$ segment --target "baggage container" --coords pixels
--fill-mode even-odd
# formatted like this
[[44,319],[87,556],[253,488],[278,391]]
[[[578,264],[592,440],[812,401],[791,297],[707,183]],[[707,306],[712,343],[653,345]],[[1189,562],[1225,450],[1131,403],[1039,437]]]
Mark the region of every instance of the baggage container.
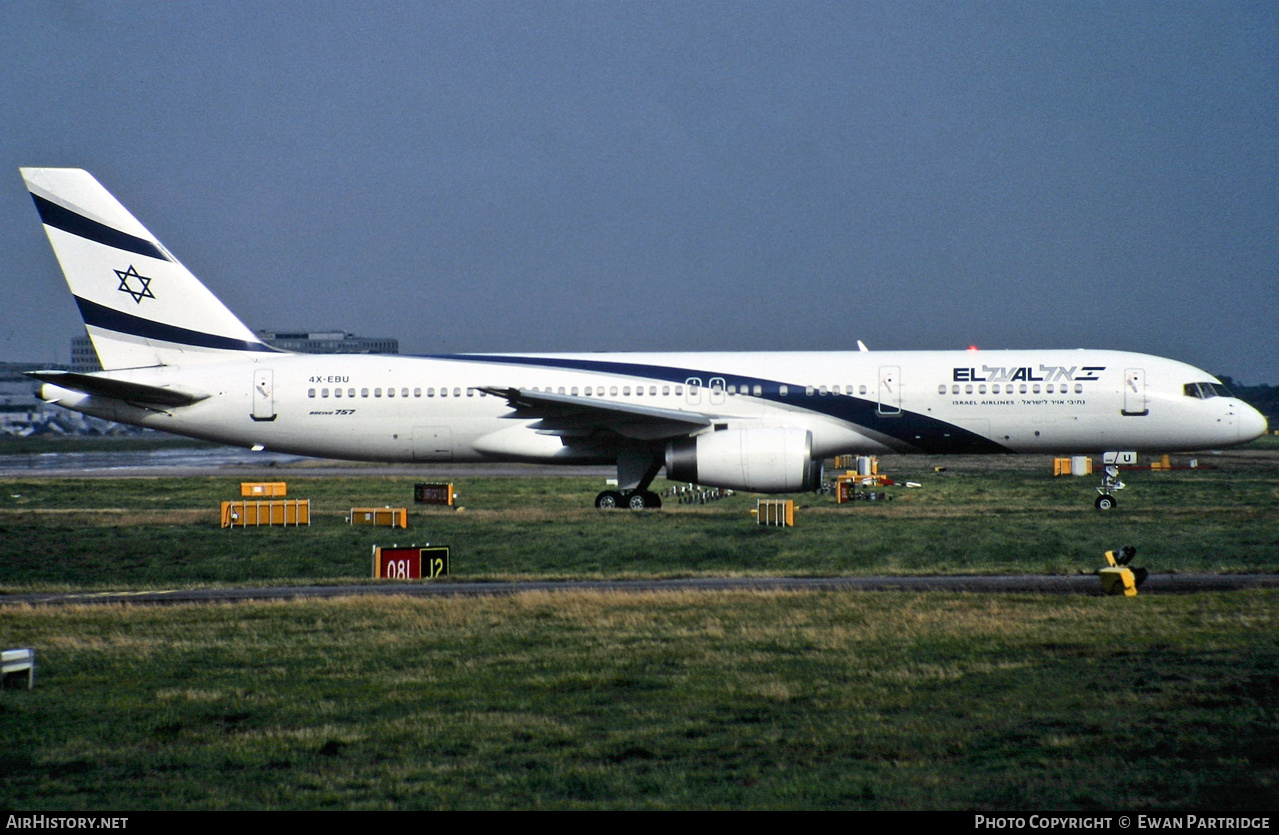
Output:
[[366,507],[364,508],[352,508],[350,512],[349,521],[351,525],[368,525],[407,528],[407,508],[378,507]]
[[221,524],[222,528],[257,526],[293,526],[310,525],[310,506],[309,499],[253,500],[225,501],[221,503]]
[[287,494],[287,482],[241,482],[241,497],[266,498],[284,498]]

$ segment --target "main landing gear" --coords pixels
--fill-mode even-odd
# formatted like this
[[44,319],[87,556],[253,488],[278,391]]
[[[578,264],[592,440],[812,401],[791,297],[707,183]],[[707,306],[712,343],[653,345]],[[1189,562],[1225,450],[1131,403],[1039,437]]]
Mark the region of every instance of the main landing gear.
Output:
[[661,508],[661,499],[656,493],[648,490],[635,490],[626,492],[614,491],[605,491],[598,494],[595,500],[595,507],[603,509],[629,508],[633,510],[656,509]]
[[633,510],[658,509],[662,505],[660,497],[648,488],[664,464],[664,459],[660,452],[643,449],[628,449],[618,454],[618,490],[609,490],[599,493],[595,500],[595,507],[602,509],[626,508]]

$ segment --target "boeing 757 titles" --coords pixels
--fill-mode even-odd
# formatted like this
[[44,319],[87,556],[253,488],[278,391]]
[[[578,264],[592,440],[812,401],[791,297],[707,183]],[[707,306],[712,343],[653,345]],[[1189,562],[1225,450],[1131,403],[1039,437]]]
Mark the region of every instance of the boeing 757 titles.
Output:
[[[661,503],[649,486],[664,467],[668,479],[769,494],[819,488],[822,459],[841,454],[926,453],[1090,454],[1109,451],[1166,452],[1226,447],[1247,442],[1266,431],[1265,418],[1204,371],[1168,358],[1105,350],[919,351],[773,352],[570,354],[459,354],[423,356],[309,355],[282,352],[263,343],[86,171],[77,169],[23,168],[26,182],[104,370],[100,372],[35,371],[44,401],[105,419],[233,445],[320,457],[390,462],[491,461],[617,465],[618,488],[598,494],[597,507],[653,508]],[[1114,507],[1114,473],[1098,489],[1097,507]]]

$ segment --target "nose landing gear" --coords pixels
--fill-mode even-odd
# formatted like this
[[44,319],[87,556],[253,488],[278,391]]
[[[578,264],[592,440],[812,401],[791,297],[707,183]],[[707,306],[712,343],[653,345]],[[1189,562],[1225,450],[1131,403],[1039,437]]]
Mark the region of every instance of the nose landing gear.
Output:
[[1119,464],[1129,465],[1135,464],[1137,459],[1137,452],[1105,452],[1103,456],[1104,469],[1100,486],[1096,487],[1098,495],[1095,501],[1095,508],[1102,511],[1114,510],[1117,506],[1117,500],[1114,494],[1126,486],[1119,478]]
[[1105,467],[1101,485],[1097,489],[1098,495],[1095,501],[1095,507],[1099,510],[1106,511],[1114,509],[1117,505],[1117,500],[1113,494],[1126,486],[1118,477],[1118,466],[1109,465]]

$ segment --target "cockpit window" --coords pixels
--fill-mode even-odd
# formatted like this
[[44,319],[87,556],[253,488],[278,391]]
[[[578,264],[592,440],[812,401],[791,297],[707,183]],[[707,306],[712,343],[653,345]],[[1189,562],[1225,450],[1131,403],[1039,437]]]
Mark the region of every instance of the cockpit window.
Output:
[[1200,383],[1189,383],[1184,385],[1184,395],[1203,399],[1207,399],[1220,396],[1223,397],[1232,397],[1232,394],[1225,385],[1218,383],[1213,383],[1204,382]]

